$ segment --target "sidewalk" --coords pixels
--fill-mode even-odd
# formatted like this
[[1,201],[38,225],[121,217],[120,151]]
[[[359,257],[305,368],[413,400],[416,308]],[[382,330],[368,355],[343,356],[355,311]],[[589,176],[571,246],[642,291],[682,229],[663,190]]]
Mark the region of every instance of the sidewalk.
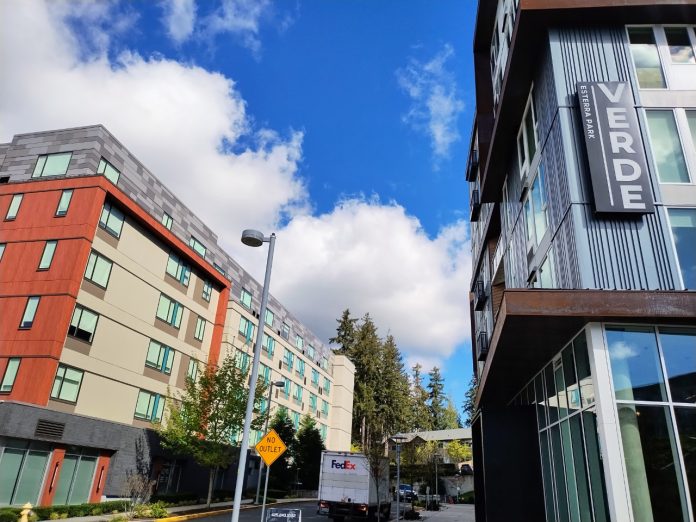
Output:
[[421,520],[427,520],[429,522],[475,522],[474,505],[468,504],[441,504],[441,509],[438,511],[420,511]]
[[[203,517],[210,513],[217,513],[232,512],[233,501],[222,502],[212,503],[210,507],[205,504],[198,504],[182,506],[178,506],[167,508],[170,516],[166,518],[156,519],[161,522],[170,522],[179,521]],[[61,519],[60,522],[100,522],[107,521],[116,516],[123,515],[123,513],[116,514],[105,514],[101,515]],[[275,502],[266,506],[276,506],[280,504],[317,501],[313,498],[294,498],[292,499],[279,499]],[[260,508],[261,505],[253,504],[252,499],[243,499],[241,505],[242,510]],[[148,519],[137,519],[144,522]]]

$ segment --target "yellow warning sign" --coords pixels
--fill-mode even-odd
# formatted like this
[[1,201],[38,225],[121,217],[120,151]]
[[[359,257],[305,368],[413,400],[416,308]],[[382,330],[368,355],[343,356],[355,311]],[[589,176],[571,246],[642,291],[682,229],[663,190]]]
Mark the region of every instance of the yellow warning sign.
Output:
[[287,447],[273,428],[255,445],[257,451],[268,467],[286,451]]

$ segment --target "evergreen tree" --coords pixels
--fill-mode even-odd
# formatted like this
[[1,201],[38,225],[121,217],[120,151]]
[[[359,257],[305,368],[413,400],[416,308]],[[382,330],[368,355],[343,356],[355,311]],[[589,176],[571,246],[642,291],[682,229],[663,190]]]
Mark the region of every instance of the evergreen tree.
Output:
[[316,426],[316,422],[308,414],[303,416],[300,424],[300,428],[297,434],[297,442],[295,460],[299,480],[302,484],[302,489],[309,490],[314,490],[318,488],[318,483],[321,461],[321,453],[325,448],[321,435]]
[[469,385],[469,389],[467,390],[462,408],[464,415],[464,424],[466,427],[470,427],[476,412],[475,407],[475,400],[477,392],[478,387],[477,382],[475,376],[472,376]]
[[270,425],[278,434],[287,447],[287,451],[280,456],[273,464],[270,468],[269,482],[272,488],[284,490],[288,491],[295,480],[295,447],[296,449],[295,437],[296,431],[293,423],[288,414],[287,408],[281,406],[276,411],[271,421]]
[[452,400],[448,396],[447,401],[447,405],[444,411],[444,421],[443,423],[445,427],[444,429],[452,429],[461,428],[462,426],[461,420],[458,412]]
[[446,429],[445,418],[445,404],[444,406],[445,397],[443,393],[444,385],[443,380],[438,367],[434,367],[429,373],[428,392],[428,404],[432,425],[432,429],[437,430]]
[[353,413],[353,440],[364,448],[370,437],[370,419],[375,417],[377,413],[376,391],[380,385],[380,372],[379,365],[382,343],[377,333],[377,329],[369,314],[366,314],[356,332],[354,343],[349,356],[356,368],[355,377],[356,386],[355,387]]
[[380,411],[385,433],[392,434],[410,429],[412,410],[409,398],[409,386],[408,377],[405,372],[402,358],[395,341],[392,335],[388,335],[381,347],[380,367],[380,381],[381,385],[376,388],[378,409]]
[[416,364],[412,369],[411,396],[412,422],[410,429],[414,431],[426,431],[432,429],[432,422],[429,408],[428,407],[428,393],[423,385],[422,376],[422,365]]
[[356,323],[358,319],[350,317],[350,309],[345,309],[342,314],[341,319],[337,319],[338,324],[335,337],[329,339],[329,343],[338,345],[340,347],[334,351],[337,353],[350,356],[355,342],[356,332]]

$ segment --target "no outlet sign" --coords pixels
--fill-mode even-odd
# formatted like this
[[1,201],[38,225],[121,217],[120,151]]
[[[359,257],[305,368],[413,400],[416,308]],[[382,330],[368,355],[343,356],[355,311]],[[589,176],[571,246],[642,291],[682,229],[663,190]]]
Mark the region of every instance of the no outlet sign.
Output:
[[268,467],[286,451],[287,447],[273,428],[256,444],[255,448]]

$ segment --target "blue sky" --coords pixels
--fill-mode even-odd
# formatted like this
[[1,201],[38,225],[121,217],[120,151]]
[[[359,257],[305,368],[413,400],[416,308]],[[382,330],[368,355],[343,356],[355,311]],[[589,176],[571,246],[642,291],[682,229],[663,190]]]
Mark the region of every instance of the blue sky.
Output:
[[244,250],[238,243],[239,231],[250,226],[276,231],[279,240],[272,292],[325,340],[332,332],[334,319],[348,306],[356,316],[370,311],[383,334],[393,333],[409,364],[441,365],[448,391],[459,405],[471,373],[467,285],[470,274],[465,170],[468,139],[474,109],[471,47],[475,0],[342,1],[178,0],[155,2],[99,2],[88,4],[30,0],[0,3],[0,58],[4,68],[0,88],[0,140],[8,141],[19,132],[102,123],[217,232],[222,245],[256,276],[263,265],[261,254]]

